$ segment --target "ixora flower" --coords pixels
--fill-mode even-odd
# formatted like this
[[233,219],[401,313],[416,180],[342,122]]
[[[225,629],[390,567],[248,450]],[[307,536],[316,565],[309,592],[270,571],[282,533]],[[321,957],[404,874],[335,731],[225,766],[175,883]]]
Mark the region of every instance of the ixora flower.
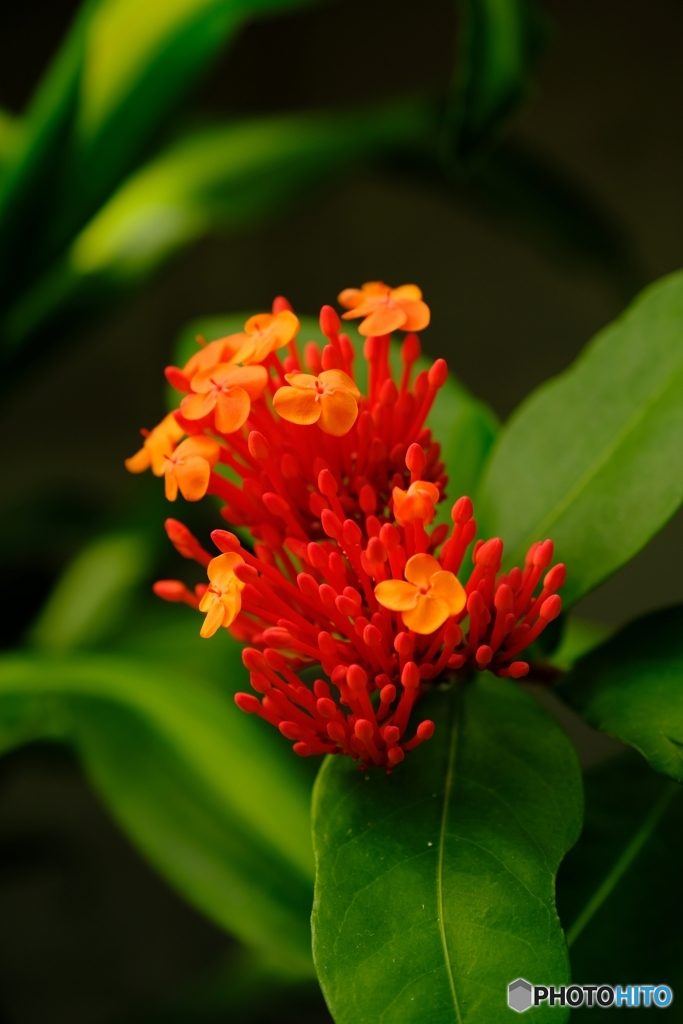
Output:
[[[167,496],[196,500],[208,492],[222,500],[221,516],[231,525],[249,529],[254,548],[226,529],[215,530],[211,537],[220,554],[214,558],[180,521],[166,520],[167,535],[180,553],[208,568],[208,583],[191,591],[179,580],[159,580],[154,591],[166,600],[183,602],[206,615],[200,634],[207,638],[223,627],[246,646],[243,655],[254,693],[237,693],[237,706],[277,727],[299,756],[344,752],[358,761],[361,769],[375,764],[389,771],[411,750],[432,736],[436,723],[426,719],[411,730],[410,717],[424,690],[445,675],[462,682],[474,670],[519,679],[530,670],[519,656],[560,612],[564,565],[551,566],[554,545],[548,540],[532,544],[523,567],[502,574],[503,542],[498,538],[478,540],[471,499],[461,496],[451,508],[452,525],[432,525],[447,484],[438,443],[424,424],[448,371],[442,358],[412,378],[421,347],[414,329],[429,323],[429,310],[415,285],[394,289],[375,283],[340,293],[340,304],[363,319],[368,386],[362,394],[353,371],[356,354],[332,306],[321,309],[320,324],[328,345],[305,344],[302,361],[296,337],[299,323],[285,299],[275,299],[272,313],[250,318],[243,334],[204,344],[200,360],[167,370],[167,377],[185,395],[178,410],[150,433],[142,450],[126,464],[134,473],[150,466],[157,475],[165,475]],[[401,378],[394,381],[389,358],[391,330],[408,330],[400,349]],[[301,680],[304,669],[318,671],[311,687]],[[472,568],[467,579],[462,566],[471,547]],[[287,356],[281,361],[277,351],[287,345]]]

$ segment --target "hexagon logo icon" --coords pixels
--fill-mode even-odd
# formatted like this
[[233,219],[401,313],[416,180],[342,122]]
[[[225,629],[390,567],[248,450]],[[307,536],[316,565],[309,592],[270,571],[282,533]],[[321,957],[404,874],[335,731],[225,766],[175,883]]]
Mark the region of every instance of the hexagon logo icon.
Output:
[[515,1011],[520,1013],[525,1011],[531,1007],[532,1003],[532,985],[524,979],[520,978],[509,984],[508,989],[508,1006]]

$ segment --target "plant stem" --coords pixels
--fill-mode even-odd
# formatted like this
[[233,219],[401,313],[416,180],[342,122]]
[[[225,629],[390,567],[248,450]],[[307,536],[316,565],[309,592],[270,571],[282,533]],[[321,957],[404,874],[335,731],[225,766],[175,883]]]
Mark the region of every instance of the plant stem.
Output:
[[653,832],[680,788],[678,783],[670,781],[655,804],[612,867],[605,878],[567,932],[567,944],[570,948],[589,922],[615,888]]

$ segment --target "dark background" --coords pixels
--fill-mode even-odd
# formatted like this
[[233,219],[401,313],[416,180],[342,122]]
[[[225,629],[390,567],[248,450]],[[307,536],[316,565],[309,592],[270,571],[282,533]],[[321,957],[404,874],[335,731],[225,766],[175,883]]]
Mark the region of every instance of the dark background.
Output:
[[[193,316],[267,307],[275,294],[285,293],[301,313],[312,313],[344,288],[378,276],[394,284],[415,280],[422,287],[434,317],[423,343],[433,356],[444,355],[463,381],[504,418],[535,385],[567,366],[594,332],[620,312],[629,296],[609,279],[536,246],[436,190],[376,171],[335,183],[256,230],[202,241],[174,260],[143,290],[87,327],[6,398],[0,412],[3,443],[0,512],[59,491],[86,506],[110,507],[128,498],[140,481],[125,474],[121,461],[137,447],[139,426],[155,424],[163,412],[161,374],[180,326]],[[18,752],[0,763],[0,1023],[95,1024],[125,1020],[188,983],[227,949],[227,939],[166,889],[110,822],[67,755],[43,748]],[[535,95],[513,124],[512,137],[534,148],[609,211],[629,238],[642,285],[683,265],[683,4],[678,0],[553,0],[544,4],[554,21],[554,36],[540,69]],[[455,18],[451,0],[336,0],[320,8],[252,24],[208,77],[192,103],[197,116],[264,112],[335,105],[445,84],[451,75]],[[613,624],[683,597],[683,517],[679,514],[636,560],[582,603],[580,612]],[[23,0],[0,13],[0,104],[19,113],[77,6],[60,0]]]

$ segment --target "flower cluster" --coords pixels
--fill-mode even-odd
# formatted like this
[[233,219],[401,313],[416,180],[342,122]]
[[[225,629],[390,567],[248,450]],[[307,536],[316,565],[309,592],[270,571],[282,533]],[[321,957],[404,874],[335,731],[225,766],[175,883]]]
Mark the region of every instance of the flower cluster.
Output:
[[[528,663],[517,658],[560,612],[564,565],[551,566],[554,545],[548,540],[532,545],[523,568],[501,573],[503,545],[499,538],[473,543],[470,578],[461,583],[461,566],[477,535],[471,499],[462,496],[451,508],[452,527],[432,524],[447,483],[439,447],[424,422],[447,376],[446,363],[440,359],[411,379],[421,348],[415,332],[429,324],[429,309],[413,284],[396,289],[374,282],[338,296],[347,318],[360,316],[368,374],[367,394],[361,394],[354,371],[356,354],[333,308],[324,306],[319,321],[328,343],[321,351],[312,341],[304,346],[302,368],[297,338],[299,323],[285,299],[276,299],[272,313],[250,318],[243,333],[206,343],[183,368],[169,367],[166,378],[183,394],[179,409],[146,436],[142,450],[126,463],[133,473],[148,468],[165,477],[167,498],[197,500],[208,492],[222,499],[221,516],[232,526],[248,528],[254,547],[227,530],[214,530],[211,539],[221,553],[213,558],[178,520],[166,520],[167,533],[179,552],[207,567],[208,583],[191,591],[178,580],[158,581],[154,591],[167,600],[184,602],[205,614],[201,635],[208,638],[223,626],[247,646],[242,654],[254,693],[235,695],[238,706],[267,720],[292,742],[298,755],[346,752],[364,767],[374,764],[390,770],[434,732],[434,722],[422,720],[409,738],[411,712],[424,688],[445,673],[461,676],[482,669],[516,679],[528,673]],[[390,360],[390,331],[408,331],[400,350],[402,371],[394,381]],[[310,688],[300,676],[308,668],[318,675]]]

